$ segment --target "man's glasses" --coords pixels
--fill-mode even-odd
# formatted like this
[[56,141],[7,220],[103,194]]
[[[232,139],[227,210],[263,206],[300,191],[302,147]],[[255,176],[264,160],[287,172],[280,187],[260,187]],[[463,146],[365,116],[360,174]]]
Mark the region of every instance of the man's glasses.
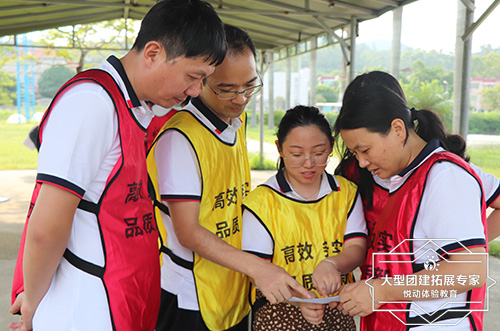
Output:
[[292,153],[284,157],[290,167],[299,167],[303,166],[308,157],[311,161],[316,166],[325,166],[329,161],[330,154],[326,152],[321,152],[317,153],[313,153],[312,155],[308,156],[304,154],[296,153]]
[[234,99],[239,96],[237,95],[242,95],[246,98],[248,99],[249,98],[260,91],[263,85],[262,83],[259,85],[254,86],[249,88],[242,91],[227,91],[217,92],[207,83],[207,84],[215,95],[221,100],[230,100]]

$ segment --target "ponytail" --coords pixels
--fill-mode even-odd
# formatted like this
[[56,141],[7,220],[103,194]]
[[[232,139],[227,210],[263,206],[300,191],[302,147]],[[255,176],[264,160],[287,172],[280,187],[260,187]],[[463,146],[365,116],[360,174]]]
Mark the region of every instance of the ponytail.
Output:
[[470,158],[466,153],[466,142],[459,134],[450,134],[446,129],[441,119],[433,112],[425,109],[419,110],[412,108],[410,111],[412,121],[416,122],[415,131],[421,138],[427,142],[433,139],[438,139],[443,148],[457,155],[468,162]]

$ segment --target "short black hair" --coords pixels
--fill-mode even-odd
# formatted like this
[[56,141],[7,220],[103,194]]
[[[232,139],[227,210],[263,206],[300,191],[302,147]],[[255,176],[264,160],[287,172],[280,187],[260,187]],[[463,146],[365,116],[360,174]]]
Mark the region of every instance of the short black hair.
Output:
[[167,59],[172,60],[180,56],[191,57],[196,57],[205,56],[207,61],[211,64],[219,65],[224,59],[227,48],[225,40],[224,26],[213,7],[209,3],[199,0],[164,0],[159,2],[151,8],[142,21],[139,33],[133,45],[133,49],[140,51],[144,48],[147,43],[151,41],[158,41],[164,48],[167,54]]
[[256,58],[256,49],[253,42],[251,38],[247,32],[235,26],[227,24],[224,24],[224,28],[226,36],[227,50],[228,53],[234,53],[239,54],[245,52],[245,46],[249,48],[254,56]]

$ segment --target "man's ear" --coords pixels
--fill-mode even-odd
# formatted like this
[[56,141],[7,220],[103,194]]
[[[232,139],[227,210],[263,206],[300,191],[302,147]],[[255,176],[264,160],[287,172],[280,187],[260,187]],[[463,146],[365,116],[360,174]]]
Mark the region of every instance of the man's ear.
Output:
[[143,55],[145,62],[148,67],[150,67],[159,61],[161,58],[166,59],[166,55],[162,46],[159,42],[155,41],[149,41],[145,46],[143,50]]

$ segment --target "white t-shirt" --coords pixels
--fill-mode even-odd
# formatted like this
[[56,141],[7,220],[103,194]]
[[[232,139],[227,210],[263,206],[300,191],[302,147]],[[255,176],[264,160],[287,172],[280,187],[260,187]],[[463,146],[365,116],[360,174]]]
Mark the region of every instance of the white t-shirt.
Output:
[[[484,230],[481,219],[481,188],[478,182],[462,168],[450,162],[441,162],[435,164],[431,169],[423,193],[419,210],[415,224],[413,239],[432,239],[436,245],[425,240],[414,241],[414,252],[425,252],[429,249],[435,251],[438,246],[448,252],[463,249],[459,242],[466,247],[470,247],[478,245],[485,245],[485,239]],[[401,173],[384,181],[377,180],[378,184],[382,183],[392,192],[401,187],[415,170],[434,153],[444,151],[436,141],[431,141],[417,157],[415,161]],[[422,314],[456,306],[464,306],[460,304],[445,304],[451,301],[458,302],[467,302],[466,293],[462,293],[451,299],[440,299],[420,301],[414,301],[410,308]],[[439,330],[438,324],[453,324],[458,323],[452,330],[471,330],[468,318],[459,323],[458,319],[450,319],[428,326],[413,328],[420,331]],[[423,263],[429,260],[429,254],[416,255],[416,263]],[[410,317],[419,316],[411,310]]]
[[[154,157],[157,168],[158,187],[161,198],[164,204],[169,200],[182,201],[201,201],[202,188],[202,182],[198,160],[191,144],[187,138],[177,130],[167,130],[158,137]],[[178,300],[178,307],[182,309],[199,310],[193,272],[173,262],[167,254],[163,254],[163,258],[161,270],[161,287],[166,291],[176,295]],[[237,130],[241,127],[242,123],[240,119],[231,119],[230,126],[221,120],[202,103],[200,99],[195,98],[184,108],[195,116],[199,121],[223,142],[233,144],[237,136]],[[193,251],[181,245],[176,237],[170,217],[162,212],[161,217],[166,229],[168,248],[177,256],[189,262],[193,261]],[[207,185],[208,178],[203,185]]]
[[[108,177],[121,154],[118,132],[118,122],[113,103],[105,90],[99,85],[91,83],[82,83],[69,87],[54,106],[43,130],[42,141],[38,159],[37,180],[61,187],[89,201],[96,203],[101,195]],[[36,330],[111,330],[107,297],[101,280],[72,266],[63,258],[56,272],[49,289],[37,308],[32,324]],[[77,209],[74,218],[68,248],[79,257],[100,266],[104,266],[104,258],[98,225],[93,214]],[[153,115],[145,103],[138,100],[133,90],[127,89],[124,79],[128,80],[118,59],[110,57],[108,61],[97,67],[111,74],[127,99],[137,120],[143,127],[147,127]]]
[[[250,212],[244,209],[243,214],[242,250],[254,253],[258,253],[259,256],[264,257],[271,258],[274,250],[274,243],[272,237],[261,222]],[[354,238],[362,237],[366,239],[367,231],[361,199],[358,193],[353,209],[347,218],[345,233],[345,241]],[[293,188],[287,181],[288,188],[281,187],[277,178],[280,174],[280,173],[268,179],[264,184],[274,189],[281,192],[288,197],[300,200],[306,200],[293,190]],[[323,174],[321,179],[320,190],[318,194],[318,200],[332,192],[327,176]],[[334,176],[337,187],[339,185]],[[283,175],[281,180],[286,180]]]

